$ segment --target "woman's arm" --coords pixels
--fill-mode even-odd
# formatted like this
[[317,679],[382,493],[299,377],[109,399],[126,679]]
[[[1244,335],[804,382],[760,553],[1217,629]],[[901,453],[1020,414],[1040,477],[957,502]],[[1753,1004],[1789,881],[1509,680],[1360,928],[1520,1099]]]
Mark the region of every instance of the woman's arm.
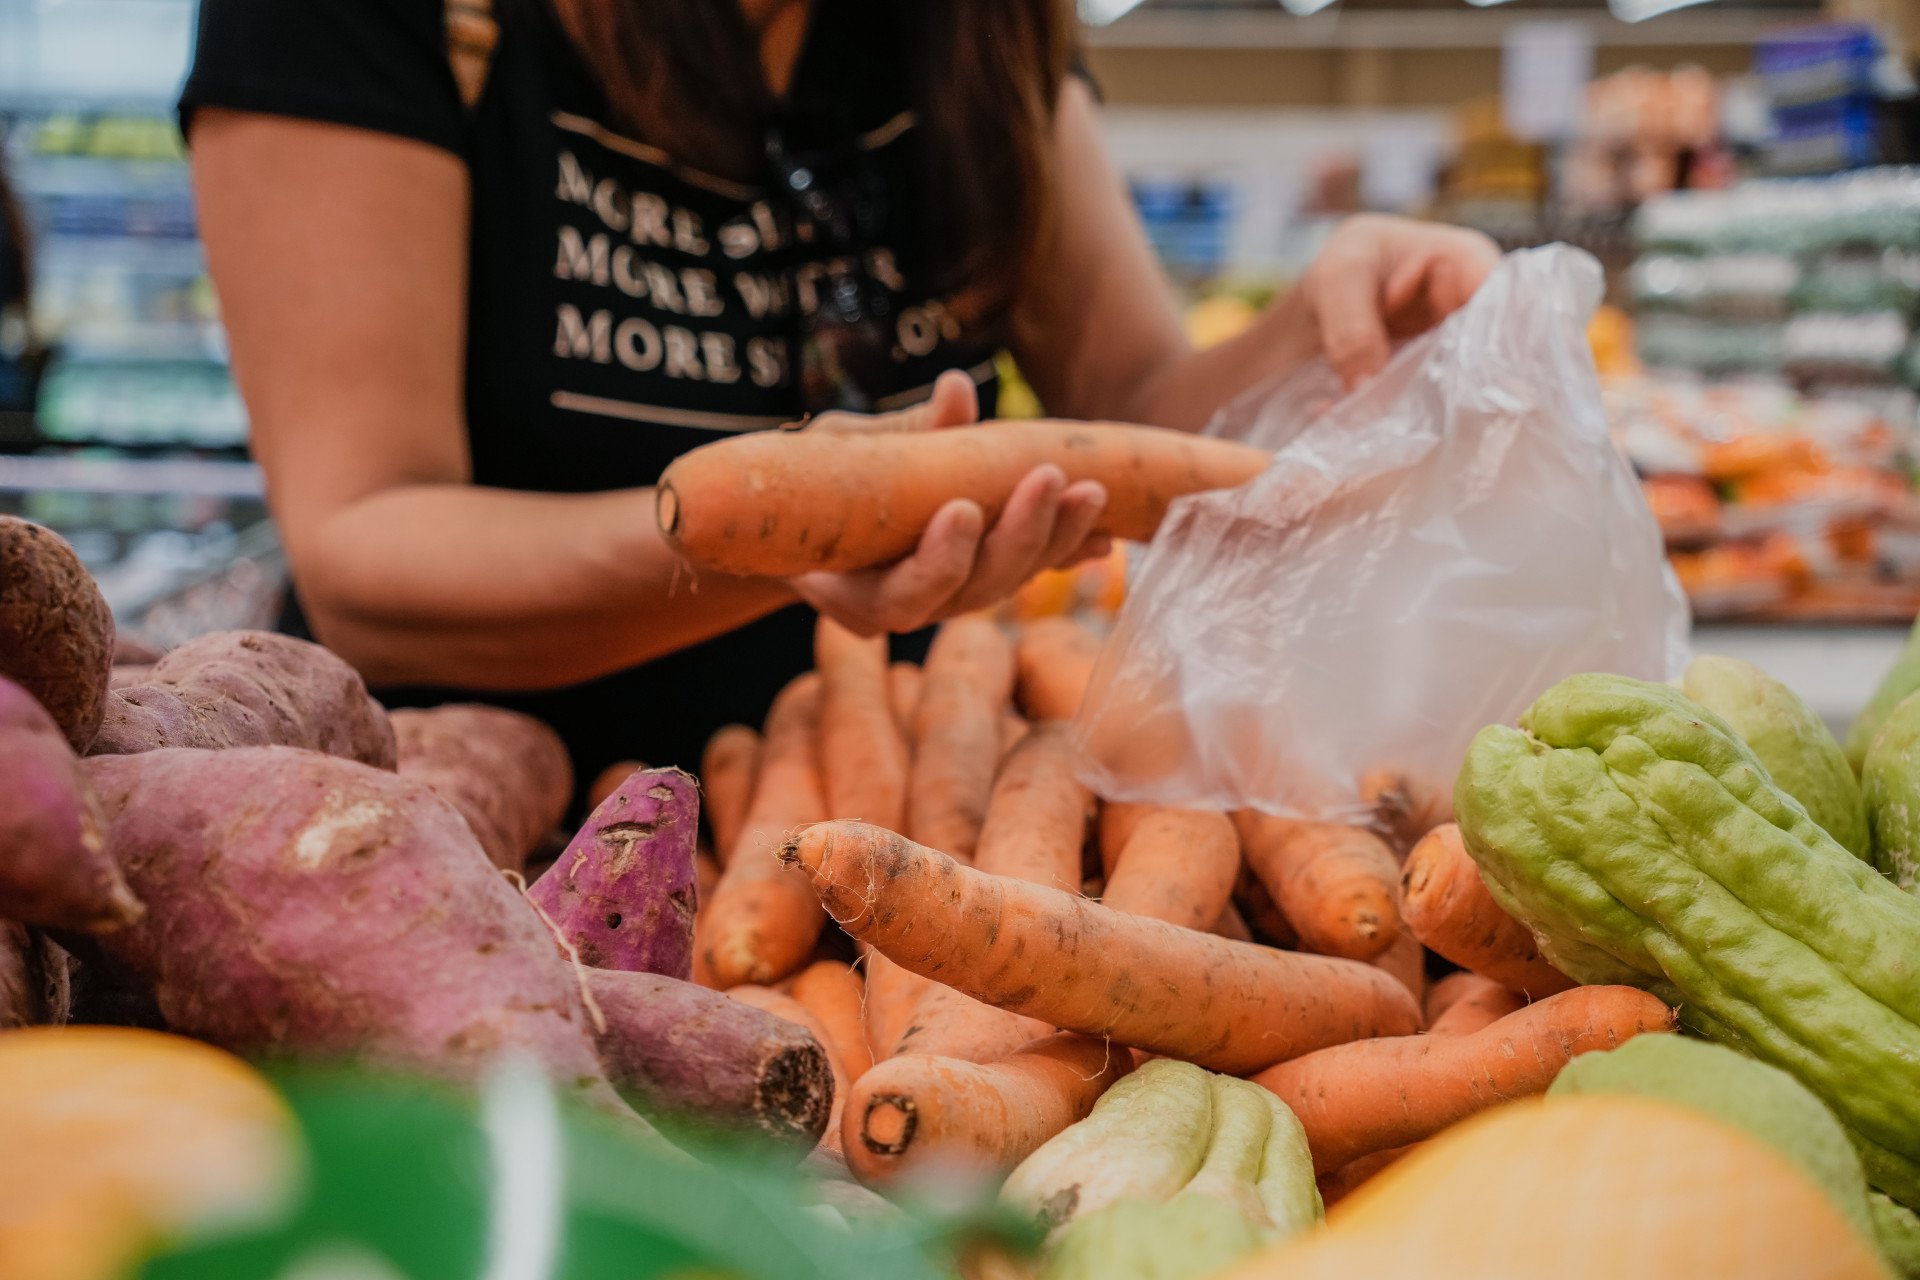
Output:
[[1188,344],[1172,288],[1161,270],[1122,184],[1104,153],[1093,96],[1082,80],[1069,77],[1055,118],[1055,226],[1015,308],[1014,352],[1049,412],[1065,416],[1142,422],[1193,430],[1201,427],[1221,403],[1270,376],[1286,373],[1322,353],[1351,385],[1379,370],[1390,356],[1392,339],[1422,332],[1465,302],[1499,259],[1492,242],[1474,232],[1391,217],[1361,216],[1342,224],[1299,283],[1267,308],[1245,333],[1198,353]]
[[[692,574],[659,536],[651,488],[568,496],[474,487],[462,413],[468,203],[466,171],[454,156],[424,144],[359,129],[206,108],[196,114],[191,148],[197,204],[251,425],[251,445],[268,478],[269,499],[315,632],[377,683],[426,682],[495,689],[549,688],[605,674],[731,630],[802,596],[862,630],[905,629],[1005,594],[1036,569],[1080,549],[1105,496],[1036,472],[990,531],[970,502],[943,511],[913,557],[886,571],[782,581]],[[973,417],[972,389],[947,380],[932,403],[907,415],[935,427]]]

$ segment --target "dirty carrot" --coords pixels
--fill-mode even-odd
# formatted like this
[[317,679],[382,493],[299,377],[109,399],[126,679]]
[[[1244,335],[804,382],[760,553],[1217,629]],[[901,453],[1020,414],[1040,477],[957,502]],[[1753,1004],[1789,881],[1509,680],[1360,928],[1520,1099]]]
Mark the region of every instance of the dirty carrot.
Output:
[[863,1017],[869,1047],[875,1062],[884,1060],[909,1026],[913,1011],[920,997],[932,985],[925,979],[896,964],[885,955],[869,947],[864,947],[865,1001]]
[[856,1079],[872,1067],[873,1059],[866,1042],[863,1021],[864,986],[860,975],[846,964],[835,960],[820,960],[804,969],[791,980],[790,994],[812,1014],[826,1034],[826,1048],[838,1057],[849,1079]]
[[1329,1172],[1317,1179],[1324,1206],[1329,1209],[1358,1189],[1373,1177],[1420,1148],[1419,1143],[1371,1153]]
[[1455,983],[1453,988],[1428,1018],[1428,1034],[1471,1034],[1526,1006],[1527,998],[1479,975],[1461,972],[1442,979],[1443,983]]
[[1147,809],[1133,826],[1114,866],[1109,868],[1102,903],[1116,910],[1154,918],[1186,928],[1204,930],[1211,928],[1231,904],[1232,887],[1240,866],[1239,842],[1231,820],[1221,813],[1158,807]]
[[842,1146],[850,1169],[865,1183],[885,1185],[919,1173],[987,1177],[1005,1174],[1050,1138],[1087,1115],[1103,1092],[1133,1067],[1133,1058],[1124,1048],[1073,1034],[1043,1038],[993,1063],[981,1064],[923,1055],[897,1057],[878,1065],[855,1082],[842,1117]]
[[1392,975],[1406,986],[1417,1002],[1423,1001],[1426,987],[1426,951],[1417,938],[1402,926],[1392,945],[1373,959],[1371,963]]
[[1362,803],[1373,811],[1372,828],[1384,836],[1396,852],[1402,855],[1433,827],[1451,819],[1451,800],[1444,788],[1437,791],[1422,787],[1400,770],[1382,767],[1371,770],[1361,778],[1359,790]]
[[734,574],[786,576],[819,570],[844,572],[894,562],[912,551],[937,510],[953,499],[972,499],[991,524],[1020,481],[1037,465],[1056,464],[1070,481],[1097,480],[1108,493],[1099,530],[1125,539],[1150,540],[1169,502],[1185,493],[1240,485],[1264,469],[1271,455],[1247,445],[1158,428],[1114,424],[1027,420],[927,431],[834,432],[819,430],[744,433],[682,454],[662,474],[657,485],[656,517],[668,542],[696,567]]
[[914,972],[996,1005],[1058,1026],[1232,1073],[1248,1072],[1331,1044],[1416,1030],[1420,1014],[1409,993],[1390,976],[1366,964],[1243,944],[1101,906],[1061,890],[982,873],[888,831],[861,824],[837,822],[808,827],[789,841],[781,857],[804,871],[830,916],[852,935]]
[[924,667],[923,687],[915,718],[906,833],[915,840],[959,858],[972,858],[1000,754],[1001,713],[1010,696],[1012,681],[1012,648],[996,623],[976,614],[949,619],[935,636]]
[[[1040,724],[1027,733],[1004,761],[994,781],[973,864],[983,872],[1078,893],[1081,876],[1081,856],[1094,806],[1092,794],[1075,778],[1073,746],[1064,724]],[[1001,1057],[1053,1029],[1050,1025],[984,1003],[938,983],[929,983],[914,1003],[906,1025],[888,1055],[929,1054],[983,1062]]]
[[744,983],[770,984],[793,972],[811,953],[824,919],[804,877],[793,876],[775,857],[789,831],[823,818],[825,807],[815,753],[822,685],[817,674],[809,673],[786,686],[769,711],[763,757],[753,798],[707,910],[703,912],[696,930],[696,949],[702,961],[702,973],[723,991]]
[[1021,631],[1016,648],[1016,699],[1026,714],[1035,719],[1072,719],[1083,697],[1102,646],[1101,641],[1083,625],[1069,618],[1045,618],[1028,623]]
[[1251,932],[1253,941],[1284,949],[1292,949],[1298,945],[1298,934],[1243,858],[1233,893],[1233,903]]
[[815,636],[815,665],[822,679],[819,754],[829,816],[867,821],[896,830],[904,824],[909,752],[893,715],[888,669],[888,641],[884,635],[864,639],[823,615],[818,621]]
[[1245,859],[1299,935],[1302,947],[1319,953],[1363,960],[1374,958],[1392,944],[1400,926],[1394,893],[1400,865],[1379,837],[1357,827],[1277,818],[1250,810],[1234,815]]
[[1103,875],[1110,877],[1118,863],[1120,853],[1142,817],[1154,809],[1151,805],[1110,801],[1102,801],[1098,824],[1098,847]]
[[1490,1106],[1544,1092],[1562,1067],[1580,1053],[1614,1048],[1637,1034],[1671,1030],[1675,1012],[1651,994],[1627,987],[1589,986],[1552,996],[1470,1034],[1404,1036],[1335,1046],[1271,1067],[1252,1078],[1287,1102],[1303,1122],[1319,1175],[1370,1153],[1419,1141]]
[[899,731],[904,740],[911,741],[916,713],[924,682],[923,670],[915,662],[894,662],[889,669],[889,697]]
[[1401,909],[1408,924],[1430,949],[1464,968],[1535,998],[1570,989],[1575,984],[1542,959],[1529,930],[1500,907],[1488,890],[1475,862],[1465,849],[1456,823],[1437,826],[1417,843],[1408,856],[1400,883]]
[[1233,902],[1230,900],[1212,927],[1212,932],[1224,938],[1245,943],[1253,943],[1255,940],[1247,923]]
[[723,865],[730,858],[752,799],[762,752],[760,734],[748,726],[735,724],[721,727],[710,738],[703,753],[700,776],[703,808],[717,860]]

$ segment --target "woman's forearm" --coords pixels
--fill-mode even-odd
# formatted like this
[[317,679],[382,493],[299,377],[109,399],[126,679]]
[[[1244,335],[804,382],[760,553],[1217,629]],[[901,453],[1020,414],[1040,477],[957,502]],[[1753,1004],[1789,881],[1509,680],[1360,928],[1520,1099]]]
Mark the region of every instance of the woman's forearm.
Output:
[[784,582],[704,574],[696,578],[657,532],[651,488],[576,495],[532,493],[452,484],[388,488],[337,510],[289,548],[302,601],[318,636],[378,684],[428,683],[497,690],[552,688],[604,675],[735,629],[796,599]]
[[1313,358],[1319,348],[1309,312],[1296,289],[1274,299],[1249,328],[1230,340],[1198,350],[1184,344],[1138,381],[1125,420],[1192,431],[1201,429],[1221,405],[1267,379],[1293,372]]

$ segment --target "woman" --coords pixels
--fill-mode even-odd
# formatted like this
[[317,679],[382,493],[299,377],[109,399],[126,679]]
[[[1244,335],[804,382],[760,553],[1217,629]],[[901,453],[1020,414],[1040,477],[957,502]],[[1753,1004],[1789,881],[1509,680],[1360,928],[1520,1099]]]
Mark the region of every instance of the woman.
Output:
[[260,459],[309,624],[391,699],[481,696],[543,715],[566,736],[584,776],[622,755],[688,765],[717,723],[758,719],[776,688],[809,662],[809,605],[865,633],[906,632],[1004,596],[1034,571],[1088,554],[1104,493],[1039,468],[990,529],[973,503],[950,503],[909,558],[883,571],[770,580],[693,577],[657,534],[650,485],[674,455],[728,432],[773,426],[825,408],[900,411],[929,428],[971,421],[993,393],[992,353],[1009,346],[1052,414],[1197,428],[1223,399],[1322,350],[1353,380],[1385,362],[1391,337],[1424,329],[1467,298],[1496,258],[1479,236],[1388,219],[1356,219],[1334,238],[1306,278],[1240,340],[1197,354],[1185,342],[1174,300],[1100,146],[1093,94],[1073,70],[1072,8],[1060,0],[493,0],[490,12],[440,0],[203,0],[198,50],[183,102],[203,228]]

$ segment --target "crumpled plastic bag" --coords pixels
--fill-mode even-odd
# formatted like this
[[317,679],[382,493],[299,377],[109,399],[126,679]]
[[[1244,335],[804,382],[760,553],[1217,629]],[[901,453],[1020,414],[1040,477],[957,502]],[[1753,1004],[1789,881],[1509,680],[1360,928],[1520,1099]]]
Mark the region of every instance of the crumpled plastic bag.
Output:
[[1385,370],[1347,397],[1323,364],[1252,392],[1222,410],[1206,432],[1275,449],[1274,465],[1246,486],[1179,499],[1130,574],[1129,594],[1075,721],[1083,781],[1111,799],[1358,823],[1380,820],[1382,806],[1426,811],[1422,826],[1450,813],[1451,783],[1472,736],[1486,724],[1512,721],[1540,692],[1570,673],[1604,670],[1649,679],[1677,678],[1687,660],[1689,609],[1665,558],[1661,535],[1628,465],[1610,442],[1585,328],[1603,288],[1599,265],[1585,253],[1560,245],[1510,254],[1465,307],[1400,350]]

